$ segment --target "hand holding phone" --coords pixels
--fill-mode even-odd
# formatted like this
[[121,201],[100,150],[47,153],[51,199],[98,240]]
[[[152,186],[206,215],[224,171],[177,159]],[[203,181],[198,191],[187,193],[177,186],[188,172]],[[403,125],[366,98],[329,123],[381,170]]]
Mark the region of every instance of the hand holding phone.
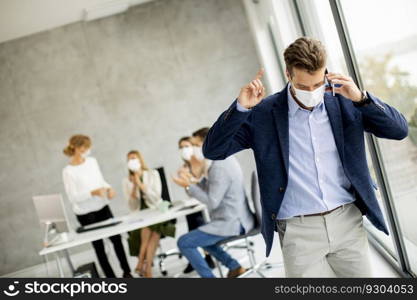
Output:
[[325,74],[325,85],[326,89],[329,88],[330,88],[331,92],[332,92],[332,96],[335,96],[335,92],[334,89],[335,85],[330,81],[327,78],[327,74],[329,73],[326,67]]

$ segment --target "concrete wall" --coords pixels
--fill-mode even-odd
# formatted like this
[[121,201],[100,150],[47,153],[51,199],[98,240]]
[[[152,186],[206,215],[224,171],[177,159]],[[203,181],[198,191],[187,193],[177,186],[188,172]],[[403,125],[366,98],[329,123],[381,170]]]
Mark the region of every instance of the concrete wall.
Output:
[[[171,175],[181,163],[177,149],[177,139],[203,126],[211,125],[217,117],[236,97],[240,87],[254,76],[259,65],[243,6],[240,0],[161,0],[133,7],[126,13],[87,23],[76,23],[16,40],[0,44],[0,275],[43,262],[37,253],[41,246],[41,233],[31,197],[39,194],[64,193],[61,172],[68,160],[61,152],[71,134],[78,133],[89,134],[93,140],[93,155],[98,159],[105,177],[115,188],[119,196],[110,204],[115,215],[126,213],[128,208],[121,196],[121,179],[126,174],[125,155],[128,150],[140,149],[151,167],[164,166]],[[254,166],[251,152],[247,151],[238,155],[247,174]],[[185,198],[183,191],[171,184],[173,198]],[[76,224],[71,212],[71,223]]]

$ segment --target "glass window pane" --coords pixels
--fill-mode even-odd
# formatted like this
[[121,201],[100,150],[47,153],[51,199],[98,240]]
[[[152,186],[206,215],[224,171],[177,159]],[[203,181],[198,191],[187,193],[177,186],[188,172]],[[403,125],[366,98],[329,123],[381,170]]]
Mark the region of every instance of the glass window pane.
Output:
[[[364,218],[364,224],[367,230],[371,232],[376,239],[380,242],[392,257],[398,261],[398,256],[393,242],[391,232],[390,237],[376,228],[372,224],[367,218]],[[366,151],[367,159],[371,177],[374,182],[377,183],[376,175],[375,173],[375,169],[372,163],[372,159],[369,152],[368,146],[366,144]],[[382,199],[381,193],[379,187],[375,193],[379,204],[382,210],[384,218],[388,225],[388,219],[386,215],[386,211],[387,211],[385,203]]]
[[[339,72],[343,74],[348,74],[347,68],[337,29],[334,20],[329,1],[298,0],[300,11],[303,21],[305,24],[306,34],[323,41],[327,49],[328,55],[328,65],[330,71]],[[397,260],[395,248],[391,236],[388,236],[377,229],[369,222],[367,218],[364,218],[364,224],[366,227],[373,235],[388,251]],[[385,218],[386,221],[385,208],[381,198],[380,191],[376,190],[376,195]],[[369,168],[374,181],[376,182],[375,173],[374,175],[372,162],[367,150]]]
[[384,101],[400,110],[406,117],[409,122],[409,137],[400,142],[382,139],[378,140],[394,203],[412,271],[417,274],[417,223],[415,215],[417,208],[417,19],[414,15],[417,11],[417,1],[411,0],[399,0],[395,2],[384,0],[350,1],[342,0],[342,6],[349,32],[358,61],[362,78],[366,89],[375,94]]
[[320,40],[325,44],[328,55],[328,65],[329,71],[338,73],[347,74],[347,69],[336,26],[333,17],[330,5],[328,1],[321,1],[301,0],[303,1],[298,1],[301,15],[305,24],[306,35]]
[[274,1],[272,2],[277,24],[277,30],[281,39],[283,50],[298,37],[301,36],[301,30],[297,21],[295,17],[295,13],[294,8],[291,4],[290,0],[285,0],[281,1]]

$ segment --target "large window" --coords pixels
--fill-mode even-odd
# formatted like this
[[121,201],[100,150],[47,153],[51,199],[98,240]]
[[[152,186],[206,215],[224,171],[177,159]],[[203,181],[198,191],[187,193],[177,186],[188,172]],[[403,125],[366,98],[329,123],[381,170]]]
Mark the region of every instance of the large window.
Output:
[[[327,48],[328,56],[328,68],[332,71],[344,74],[348,74],[347,67],[338,32],[335,24],[333,15],[329,1],[320,1],[298,0],[299,8],[301,17],[307,36],[315,37],[323,42]],[[364,223],[367,229],[371,231],[374,235],[394,259],[397,260],[396,250],[392,239],[377,229],[369,222],[367,218],[364,218]],[[383,211],[385,220],[388,220],[386,212],[387,208],[381,198],[380,190],[377,190],[376,193],[378,200]],[[374,181],[377,182],[371,158],[367,149],[368,164]]]
[[324,42],[328,52],[328,69],[332,71],[350,75],[362,82],[364,88],[403,113],[409,124],[409,137],[401,141],[371,138],[367,137],[367,157],[372,179],[380,184],[376,194],[386,220],[389,225],[390,237],[376,229],[365,217],[364,223],[374,241],[378,243],[400,268],[414,275],[417,274],[417,221],[414,215],[417,210],[417,19],[415,15],[417,8],[417,0],[400,0],[396,1],[380,0],[353,1],[349,0],[266,0],[254,2],[253,8],[263,8],[260,20],[269,26],[271,33],[270,37],[276,48],[277,59],[280,63],[281,74],[285,82],[282,53],[291,41],[302,35],[312,36]]
[[406,117],[409,122],[409,137],[401,142],[382,139],[377,140],[385,170],[396,217],[412,272],[417,273],[417,230],[415,213],[417,209],[417,41],[417,19],[414,15],[417,11],[417,1],[412,0],[384,1],[379,0],[355,1],[342,0],[341,4],[364,85],[367,90],[374,93],[384,101],[400,110]]

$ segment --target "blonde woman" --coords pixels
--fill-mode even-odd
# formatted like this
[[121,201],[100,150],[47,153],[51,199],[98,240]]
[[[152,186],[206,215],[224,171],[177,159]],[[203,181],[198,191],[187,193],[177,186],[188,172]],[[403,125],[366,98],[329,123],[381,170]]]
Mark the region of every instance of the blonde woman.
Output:
[[[128,177],[124,178],[123,183],[123,188],[126,200],[131,211],[134,211],[149,208],[158,208],[163,201],[161,197],[162,189],[161,179],[157,170],[149,169],[146,164],[141,153],[136,150],[132,150],[127,155]],[[156,250],[161,236],[168,236],[175,237],[175,225],[169,221],[140,229],[140,242],[138,260],[136,268],[136,272],[140,275],[148,278],[152,278],[152,264]]]
[[[68,144],[63,152],[69,157],[69,163],[63,170],[63,181],[68,198],[72,205],[72,208],[79,222],[83,226],[102,221],[113,217],[112,213],[108,205],[110,199],[114,198],[115,194],[114,190],[104,179],[96,159],[90,156],[92,143],[90,137],[83,135],[74,135],[70,139]],[[106,277],[114,278],[115,275],[106,255],[102,239],[92,243],[100,264]],[[120,235],[115,235],[110,238],[123,271],[123,277],[131,277],[130,270],[122,243]]]

